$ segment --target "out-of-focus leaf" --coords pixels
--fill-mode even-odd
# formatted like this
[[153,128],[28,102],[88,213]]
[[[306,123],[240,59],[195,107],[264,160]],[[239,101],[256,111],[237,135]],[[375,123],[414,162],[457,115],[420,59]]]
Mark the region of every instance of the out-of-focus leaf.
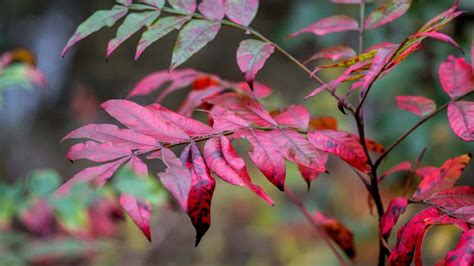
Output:
[[472,229],[467,231],[462,234],[457,246],[449,252],[443,261],[437,265],[455,266],[468,265],[474,265],[474,229]]
[[380,229],[381,233],[385,236],[389,236],[391,231],[393,227],[399,219],[400,215],[404,213],[408,204],[408,200],[409,199],[400,197],[392,200],[389,204],[386,211],[382,217],[381,220],[380,225]]
[[373,10],[365,20],[365,28],[371,30],[369,29],[374,29],[391,22],[395,20],[403,15],[407,12],[411,5],[412,0],[391,0],[391,1]]
[[338,128],[338,124],[337,120],[333,117],[314,117],[310,119],[309,128],[309,129],[316,130],[337,130]]
[[321,212],[316,212],[314,216],[319,225],[321,226],[328,235],[346,254],[352,261],[356,255],[356,250],[355,243],[352,231],[346,227],[346,226],[339,222],[334,219],[326,217]]
[[46,169],[44,170],[38,170],[33,173],[28,180],[28,190],[33,194],[40,196],[48,196],[57,189],[60,184],[61,179],[58,173],[53,170]]
[[470,65],[462,58],[456,58],[451,56],[440,65],[438,74],[442,86],[444,90],[451,98],[455,98],[465,94],[474,89],[473,82],[473,72]]
[[225,12],[228,18],[232,21],[242,26],[247,27],[252,22],[256,15],[258,10],[259,4],[259,0],[225,0]]
[[401,109],[406,111],[411,112],[421,117],[424,117],[430,114],[436,110],[436,104],[433,100],[420,96],[398,96],[395,98],[397,106]]
[[462,101],[457,101],[459,102],[450,103],[448,107],[448,119],[451,127],[454,132],[458,137],[464,141],[469,142],[474,141],[474,102]]
[[305,61],[305,63],[315,60],[325,58],[333,61],[349,59],[350,58],[357,56],[356,52],[350,47],[342,45],[338,46],[335,46],[324,49],[318,52],[312,56],[312,57]]
[[353,30],[359,30],[359,26],[357,21],[350,17],[343,15],[337,15],[321,19],[306,27],[294,33],[290,34],[290,37],[295,37],[303,33],[312,33],[316,35],[324,35],[337,32]]
[[170,70],[174,69],[185,62],[193,55],[204,47],[211,41],[215,38],[221,27],[220,22],[214,21],[204,20],[196,19],[198,20],[193,20],[186,24],[180,32],[177,39],[173,52],[172,60]]
[[410,171],[412,170],[412,166],[411,162],[407,161],[404,161],[390,168],[383,173],[379,178],[379,182],[381,182],[385,177],[390,176],[398,172],[403,171]]
[[172,7],[179,11],[184,12],[188,14],[193,14],[195,11],[197,6],[196,1],[197,0],[168,0],[168,1]]
[[140,201],[136,198],[129,195],[125,194],[120,196],[120,203],[124,209],[128,214],[133,221],[140,229],[150,242],[151,241],[150,222],[152,214],[152,208],[149,203]]
[[237,62],[240,69],[245,75],[245,79],[253,91],[253,83],[255,78],[257,74],[263,67],[265,63],[274,51],[275,49],[272,44],[250,39],[242,41],[237,51]]

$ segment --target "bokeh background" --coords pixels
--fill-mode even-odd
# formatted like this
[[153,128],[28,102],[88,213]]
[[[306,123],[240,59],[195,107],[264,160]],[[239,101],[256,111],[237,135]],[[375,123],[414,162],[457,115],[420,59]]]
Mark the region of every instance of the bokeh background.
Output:
[[[28,48],[37,55],[38,67],[47,77],[47,87],[29,90],[13,89],[2,91],[3,103],[0,109],[0,181],[9,184],[22,182],[36,169],[53,168],[66,180],[86,165],[82,163],[72,164],[64,158],[70,143],[58,143],[68,132],[87,123],[99,123],[112,121],[98,107],[101,102],[115,98],[123,98],[136,82],[149,73],[168,68],[176,32],[154,45],[136,62],[132,59],[139,34],[130,39],[106,62],[105,51],[108,40],[113,38],[116,28],[103,30],[77,45],[64,59],[60,59],[60,52],[77,25],[96,10],[110,8],[113,0],[0,0],[0,53],[19,47]],[[64,253],[66,258],[60,265],[337,265],[334,257],[303,217],[281,192],[269,185],[256,169],[251,167],[255,182],[264,186],[277,204],[273,209],[247,191],[219,181],[213,202],[213,224],[200,246],[194,249],[194,231],[186,215],[177,210],[174,203],[163,196],[162,203],[154,212],[152,229],[154,241],[149,244],[130,221],[121,222],[117,233],[92,248],[95,254],[80,255],[65,248],[56,250]],[[388,76],[377,82],[367,104],[368,136],[387,146],[418,119],[414,116],[396,108],[394,97],[401,94],[423,95],[433,99],[440,105],[449,100],[440,87],[436,74],[439,64],[451,54],[462,56],[452,47],[436,41],[427,41],[423,50],[413,55]],[[341,221],[354,232],[357,248],[356,265],[372,265],[377,260],[377,218],[369,212],[365,188],[348,166],[332,158],[329,165],[330,175],[321,175],[313,184],[309,192],[294,165],[288,165],[287,181],[312,212],[318,210]],[[308,34],[295,39],[287,39],[288,34],[320,18],[335,14],[348,14],[357,17],[358,6],[332,4],[325,0],[263,0],[253,27],[281,45],[297,58],[304,60],[320,49],[336,44],[357,45],[357,33],[337,33],[323,38]],[[325,93],[304,102],[303,97],[317,86],[306,74],[279,54],[274,54],[257,78],[272,87],[275,93],[264,102],[271,108],[294,104],[303,104],[309,107],[313,115],[331,115],[337,117],[341,128],[354,131],[354,123],[337,110],[337,103]],[[419,129],[397,149],[384,165],[385,169],[402,160],[415,160],[423,147],[428,149],[423,165],[440,165],[448,158],[474,151],[474,145],[460,142],[448,127],[446,113],[442,113]],[[243,80],[235,61],[235,51],[245,34],[235,29],[224,28],[213,42],[187,62],[185,66],[216,74],[226,79],[238,81]],[[454,0],[415,0],[410,11],[396,22],[366,34],[365,47],[382,41],[399,42],[422,26],[427,20],[451,6]],[[428,266],[438,260],[456,243],[459,232],[448,225],[430,230],[423,252]],[[460,8],[467,11],[444,30],[455,38],[468,54],[474,31],[474,1],[463,0]],[[8,261],[19,265],[32,262],[17,252],[23,241],[41,240],[43,244],[30,249],[51,247],[48,236],[25,236],[12,245],[2,232],[0,238],[0,257],[17,258]],[[407,175],[399,174],[386,179],[381,188],[386,205],[403,188]],[[167,97],[164,105],[175,109],[184,97],[185,91]],[[466,169],[462,183],[473,183],[474,168],[472,164]],[[398,224],[406,221],[417,209],[411,206]],[[338,72],[320,72],[325,81],[335,77]],[[142,101],[153,102],[153,96]],[[157,164],[154,173],[161,168]]]

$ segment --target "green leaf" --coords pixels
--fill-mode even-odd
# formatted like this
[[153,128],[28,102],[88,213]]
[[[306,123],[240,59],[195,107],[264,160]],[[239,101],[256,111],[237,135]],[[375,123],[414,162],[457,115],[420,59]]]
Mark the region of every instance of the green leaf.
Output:
[[162,8],[165,4],[165,0],[141,0],[141,2],[142,2],[155,7],[158,8]]
[[62,58],[72,46],[83,39],[105,27],[109,27],[113,26],[116,22],[126,15],[128,10],[126,7],[117,5],[110,10],[101,10],[96,12],[78,27],[73,35],[69,40],[61,54]]
[[174,30],[179,30],[185,23],[192,18],[188,16],[170,16],[168,17],[160,18],[154,23],[150,26],[148,30],[144,32],[139,42],[135,57],[135,61],[141,56],[145,49],[149,47],[152,44],[168,34]]
[[113,181],[113,185],[120,194],[126,194],[134,197],[142,201],[146,201],[151,203],[155,205],[159,204],[165,197],[165,192],[159,185],[156,179],[149,176],[145,177],[141,177],[136,174],[133,170],[128,167],[122,167],[117,173]]
[[117,32],[116,37],[109,42],[107,50],[107,57],[109,57],[123,42],[129,38],[135,33],[145,26],[149,26],[158,18],[160,14],[159,10],[155,11],[151,11],[139,13],[134,13],[127,16],[122,25],[118,28]]
[[171,70],[182,64],[186,61],[193,55],[203,48],[211,41],[215,38],[221,27],[220,22],[203,20],[193,20],[186,24],[180,32],[177,39],[173,52],[172,60],[170,68]]
[[39,170],[34,172],[31,176],[28,181],[28,185],[27,186],[29,191],[33,194],[40,196],[45,196],[49,195],[57,189],[60,184],[61,180],[60,176],[56,171],[47,169],[49,170]]

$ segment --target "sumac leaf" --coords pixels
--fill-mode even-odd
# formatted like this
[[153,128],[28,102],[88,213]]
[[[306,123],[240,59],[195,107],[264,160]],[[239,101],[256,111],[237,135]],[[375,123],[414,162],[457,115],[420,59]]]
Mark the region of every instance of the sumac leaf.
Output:
[[436,110],[436,104],[433,100],[420,96],[396,96],[396,98],[395,98],[397,106],[401,109],[406,111],[411,112],[421,117],[424,117],[432,113]]
[[188,14],[193,14],[195,11],[197,6],[196,1],[197,0],[168,0],[168,1],[172,7],[179,11],[184,12]]
[[343,15],[337,15],[321,19],[306,27],[296,32],[291,34],[290,37],[295,37],[303,33],[312,33],[316,35],[324,35],[337,32],[353,30],[359,30],[359,26],[357,21],[350,17]]
[[237,51],[237,62],[240,69],[244,74],[246,82],[247,82],[253,91],[253,83],[255,78],[257,74],[263,67],[265,63],[274,51],[274,47],[272,44],[250,39],[242,41]]
[[462,172],[469,162],[471,158],[471,154],[466,154],[468,155],[463,155],[447,160],[442,166],[425,177],[420,183],[418,188],[415,192],[413,196],[414,199],[421,200],[425,199],[437,192],[439,192],[454,186],[457,181],[461,176]]
[[173,50],[172,62],[171,63],[170,70],[174,69],[185,62],[193,55],[203,48],[211,41],[215,38],[221,27],[220,22],[214,21],[196,19],[191,21],[185,25],[182,29],[179,34]]
[[412,36],[415,37],[415,38],[421,36],[427,37],[439,40],[447,43],[455,47],[462,53],[463,53],[463,51],[459,44],[453,39],[449,36],[445,34],[438,32],[422,32]]
[[365,28],[371,30],[369,29],[374,29],[391,22],[395,20],[403,15],[407,12],[411,5],[412,0],[391,0],[391,1],[373,10],[365,20]]
[[272,112],[273,118],[278,124],[295,128],[306,129],[308,128],[310,119],[310,115],[308,110],[305,106],[299,105],[292,105],[287,108],[280,110],[276,112]]
[[457,246],[447,254],[443,262],[438,265],[455,266],[466,266],[474,264],[474,229],[470,229],[462,234]]
[[453,212],[456,210],[465,206],[469,206],[474,205],[474,187],[468,186],[461,186],[457,187],[453,187],[449,189],[437,193],[431,196],[424,201],[435,206],[449,213]]
[[115,6],[110,10],[101,10],[96,12],[90,17],[81,24],[80,24],[73,35],[69,40],[62,52],[60,56],[64,57],[68,50],[74,45],[78,42],[87,37],[93,33],[96,32],[105,27],[111,27],[119,20],[127,14],[127,8],[120,6]]
[[356,257],[356,253],[355,243],[352,231],[346,227],[346,226],[339,222],[334,219],[326,217],[322,213],[316,212],[314,216],[317,222],[323,229],[327,234],[345,253],[352,261]]
[[408,200],[409,199],[400,197],[392,200],[387,208],[386,212],[384,214],[381,219],[380,226],[380,230],[383,235],[387,237],[389,236],[391,231],[393,227],[399,219],[400,215],[404,213],[408,204]]
[[391,57],[391,56],[395,50],[395,47],[391,46],[392,47],[382,48],[378,49],[375,55],[370,68],[365,75],[362,81],[362,87],[363,91],[367,90],[375,81],[378,77],[384,70],[385,67],[389,61]]
[[73,161],[81,159],[87,159],[94,162],[105,162],[125,157],[131,156],[132,154],[131,150],[123,146],[111,143],[105,143],[103,144],[91,141],[77,144],[72,146],[66,157],[70,160]]
[[232,21],[236,23],[245,27],[249,26],[255,17],[257,13],[259,5],[259,0],[225,0],[225,12],[228,18]]
[[348,46],[340,45],[341,46],[336,46],[327,48],[318,52],[312,56],[312,57],[305,61],[305,63],[315,60],[325,58],[323,59],[328,59],[333,61],[349,59],[350,58],[357,56],[356,52],[352,48]]
[[150,225],[152,213],[152,208],[150,204],[145,202],[140,201],[136,198],[130,195],[125,194],[120,196],[120,203],[123,208],[128,214],[132,220],[139,228],[147,238],[151,242],[151,236]]
[[464,141],[469,142],[474,141],[474,102],[463,101],[454,102],[449,104],[448,109],[448,119],[451,127],[453,131],[458,137]]
[[438,73],[441,84],[443,89],[451,98],[455,98],[463,95],[473,90],[474,87],[472,82],[473,78],[473,72],[470,65],[462,58],[456,58],[451,56],[440,65]]
[[390,176],[398,172],[403,171],[410,171],[412,170],[412,166],[411,162],[407,161],[404,161],[392,167],[387,170],[379,177],[378,182],[382,182],[385,177]]
[[221,20],[224,18],[225,14],[225,4],[224,0],[204,0],[199,4],[198,8],[201,14],[203,14],[207,19]]

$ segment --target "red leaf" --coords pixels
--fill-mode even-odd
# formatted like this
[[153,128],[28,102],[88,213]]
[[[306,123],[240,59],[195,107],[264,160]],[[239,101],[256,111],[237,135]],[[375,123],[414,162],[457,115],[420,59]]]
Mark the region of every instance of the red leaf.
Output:
[[469,142],[474,141],[474,102],[463,101],[454,102],[449,104],[448,109],[448,117],[450,125],[455,134],[464,141]]
[[252,160],[269,181],[282,191],[284,190],[284,184],[286,172],[284,158],[280,151],[280,149],[275,142],[272,135],[269,133],[264,131],[248,128],[243,128],[234,133],[234,138],[245,138],[250,142],[251,146],[249,154]]
[[150,242],[151,240],[150,224],[152,213],[152,208],[149,203],[141,202],[134,197],[126,194],[120,196],[120,203],[129,216],[133,221],[140,229]]
[[382,144],[379,143],[371,139],[367,139],[366,137],[366,145],[368,150],[379,154],[383,154],[385,151],[385,149]]
[[224,18],[225,14],[225,5],[224,0],[204,0],[199,4],[198,8],[201,14],[203,14],[206,18],[210,19],[221,20]]
[[327,129],[332,130],[337,130],[338,128],[338,124],[337,120],[333,117],[315,117],[310,119],[309,128],[315,130],[323,130]]
[[185,12],[188,14],[192,14],[195,12],[197,4],[196,5],[196,0],[168,0],[168,1],[173,8],[183,12]]
[[237,62],[240,69],[245,75],[245,79],[253,91],[253,83],[257,74],[263,67],[265,63],[274,51],[275,49],[272,44],[256,40],[250,39],[241,42],[239,47],[237,51]]
[[474,264],[474,228],[463,233],[455,249],[451,250],[447,255],[442,265],[451,266],[468,266]]
[[255,17],[257,13],[259,5],[259,0],[225,0],[225,11],[228,18],[232,21],[247,28]]
[[438,169],[437,167],[431,166],[425,166],[427,167],[423,167],[416,170],[416,174],[422,179],[423,179],[430,174]]
[[250,122],[247,121],[237,116],[231,111],[223,107],[218,106],[214,106],[210,114],[211,118],[211,124],[215,130],[220,131],[232,130],[236,130],[240,128],[246,128],[250,126]]
[[359,170],[366,173],[370,172],[370,169],[368,165],[368,161],[362,146],[357,138],[350,134],[345,132],[340,131],[328,130],[317,131],[309,132],[308,137],[310,141],[317,149],[334,154],[354,167]]
[[152,137],[161,142],[171,143],[172,142],[181,141],[189,139],[189,135],[187,134],[177,126],[169,122],[165,121],[148,109],[133,102],[122,100],[109,100],[101,105],[102,108],[113,117],[129,128],[135,131]]
[[123,158],[116,161],[84,169],[75,175],[59,188],[58,187],[57,193],[61,194],[65,194],[69,192],[69,191],[75,184],[80,183],[84,183],[92,181],[95,181],[96,185],[103,186],[107,181],[117,170],[120,166],[128,160],[128,158]]
[[463,53],[463,50],[462,49],[456,41],[449,36],[445,34],[439,32],[433,31],[435,32],[422,32],[418,33],[412,37],[419,37],[421,36],[428,37],[442,41],[447,43],[450,44],[455,47],[462,53]]
[[171,150],[164,148],[161,151],[162,160],[167,167],[166,171],[158,174],[159,178],[162,183],[178,202],[184,211],[188,213],[188,200],[191,187],[191,173],[184,165],[175,155]]
[[399,219],[400,215],[404,213],[408,204],[408,200],[409,199],[400,197],[392,200],[387,208],[386,212],[384,214],[381,219],[380,226],[381,233],[386,237],[388,237],[393,227]]
[[273,118],[278,124],[285,126],[302,129],[307,129],[309,124],[310,119],[310,115],[307,108],[301,105],[293,105],[283,110],[277,111],[276,113],[272,112]]
[[448,212],[452,212],[465,206],[469,206],[474,205],[474,187],[468,186],[460,186],[458,187],[453,187],[444,191],[435,194],[431,196],[427,199],[425,201],[442,209]]
[[362,81],[362,87],[364,91],[367,90],[370,85],[371,85],[384,69],[384,68],[390,60],[391,56],[395,50],[396,47],[391,46],[393,47],[382,48],[378,49],[375,56],[373,60],[370,68],[365,75]]
[[248,173],[244,160],[238,155],[228,138],[224,136],[220,136],[212,138],[206,142],[204,149],[204,156],[210,169],[224,180],[234,185],[249,188],[268,203],[273,206],[273,201],[265,192],[262,188],[253,184]]
[[325,35],[331,33],[352,30],[359,30],[359,26],[357,21],[350,17],[343,15],[337,15],[321,19],[306,27],[296,32],[291,34],[290,37],[295,37],[303,33],[308,32],[312,33],[316,35]]
[[84,138],[91,139],[103,143],[109,142],[111,143],[118,144],[124,148],[137,149],[159,147],[159,143],[154,139],[152,137],[137,133],[129,129],[121,129],[114,125],[106,124],[90,124],[73,131],[61,140]]
[[237,116],[258,126],[273,126],[277,125],[276,123],[270,115],[258,101],[246,95],[239,94],[235,93],[228,93],[213,97],[207,99],[207,102],[219,106],[228,110],[232,112]]
[[308,191],[310,189],[312,181],[314,181],[322,172],[316,169],[307,167],[303,165],[297,164],[298,168],[299,171],[303,178],[307,184]]
[[181,160],[191,173],[191,188],[188,199],[188,214],[191,219],[192,223],[196,230],[196,240],[195,245],[197,246],[204,235],[210,227],[211,219],[211,203],[212,197],[215,187],[215,180],[210,175],[209,170],[196,143],[192,143],[186,147],[181,156]]
[[473,89],[472,83],[473,77],[471,66],[462,58],[456,58],[451,56],[440,65],[438,74],[441,84],[445,92],[453,99],[469,92]]
[[54,215],[53,210],[50,206],[45,198],[35,198],[33,204],[21,210],[18,217],[21,223],[31,232],[35,234],[42,236],[47,236],[54,232]]
[[352,261],[356,255],[355,243],[354,239],[353,234],[346,226],[339,222],[334,219],[329,218],[325,216],[320,212],[316,212],[314,216],[318,224],[321,225],[324,230],[328,235],[346,254]]
[[451,187],[456,183],[461,176],[462,172],[469,162],[471,158],[471,154],[467,155],[464,155],[450,159],[444,163],[441,167],[424,178],[421,182],[418,188],[414,193],[413,198],[417,200],[422,200],[427,198],[437,192],[442,191]]
[[373,10],[365,20],[365,28],[371,30],[369,29],[374,29],[391,22],[395,20],[403,15],[407,12],[411,5],[412,0],[391,0],[391,1]]
[[197,108],[205,104],[205,99],[219,94],[223,92],[225,88],[218,86],[214,86],[201,90],[194,90],[189,93],[186,98],[182,103],[177,112],[185,116],[190,117],[192,116],[196,108]]
[[151,111],[161,119],[161,120],[175,125],[181,129],[190,136],[199,136],[212,134],[215,132],[212,128],[205,124],[197,120],[187,117],[183,116],[168,109],[164,107],[159,104],[153,104],[145,107]]
[[77,145],[72,146],[70,150],[66,156],[69,160],[73,161],[81,159],[87,159],[91,161],[98,162],[105,162],[125,157],[131,156],[132,154],[131,150],[123,146],[117,145],[111,143],[107,143],[101,144],[96,142],[88,141],[88,142],[76,144]]
[[396,103],[400,109],[407,110],[405,111],[411,112],[421,117],[424,117],[432,113],[436,110],[436,104],[433,100],[420,96],[396,96]]
[[349,59],[350,58],[357,56],[356,52],[350,47],[342,45],[338,46],[336,46],[327,48],[318,52],[312,56],[312,57],[305,61],[305,63],[315,60],[325,58],[325,59],[329,59],[333,61]]
[[412,169],[412,164],[408,161],[404,161],[393,167],[385,171],[379,178],[378,182],[380,182],[386,177],[394,174],[400,171],[411,171]]

